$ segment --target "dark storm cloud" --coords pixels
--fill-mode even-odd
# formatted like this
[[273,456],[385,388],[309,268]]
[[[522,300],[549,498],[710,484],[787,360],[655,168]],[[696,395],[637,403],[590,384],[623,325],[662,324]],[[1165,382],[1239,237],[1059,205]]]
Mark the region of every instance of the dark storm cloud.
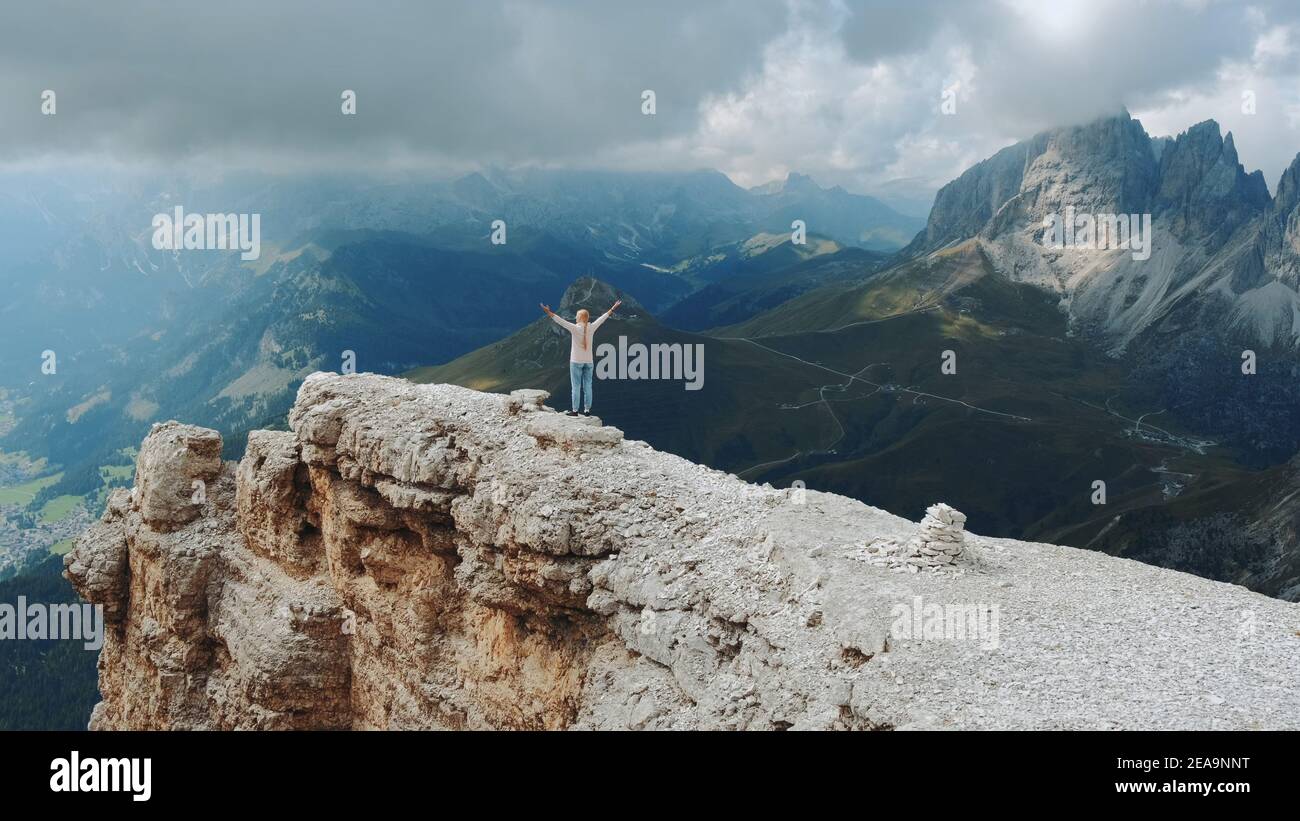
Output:
[[[527,164],[645,169],[715,167],[748,185],[803,170],[821,182],[922,198],[970,164],[1041,129],[1082,121],[1127,107],[1157,133],[1176,132],[1209,117],[1234,130],[1243,161],[1274,180],[1300,146],[1300,3],[1163,0],[635,0],[478,0],[474,2],[136,2],[30,2],[0,6],[0,165],[19,166],[78,157],[206,169],[241,166],[271,171],[304,167],[346,170]],[[344,118],[339,109],[342,89],[358,92],[358,116]],[[57,116],[39,115],[40,92],[58,92]],[[957,95],[956,116],[941,116],[939,101],[945,88]],[[657,115],[641,115],[641,91],[657,92]],[[1258,113],[1243,115],[1240,96],[1248,89],[1258,97]]]
[[[785,7],[766,0],[673,0],[653,3],[413,2],[330,3],[239,1],[215,3],[6,3],[0,28],[0,102],[6,111],[0,145],[8,161],[46,153],[104,153],[119,159],[279,155],[288,161],[315,155],[337,162],[383,162],[385,157],[513,161],[572,160],[620,143],[668,137],[693,129],[702,97],[738,86],[762,64],[762,44],[785,28]],[[37,106],[43,88],[57,92],[57,117],[41,117]],[[344,88],[358,92],[358,116],[346,119],[339,111]],[[657,116],[641,116],[641,91],[648,88],[658,94]]]

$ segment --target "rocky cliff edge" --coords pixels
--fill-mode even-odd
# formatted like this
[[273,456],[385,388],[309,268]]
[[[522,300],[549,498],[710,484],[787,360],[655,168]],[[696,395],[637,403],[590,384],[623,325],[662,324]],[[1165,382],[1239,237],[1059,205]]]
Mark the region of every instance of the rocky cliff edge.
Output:
[[289,419],[291,432],[254,431],[241,463],[222,463],[217,432],[173,422],[156,425],[140,449],[135,488],[114,492],[104,514],[66,558],[66,574],[86,599],[104,605],[108,625],[91,728],[591,728],[595,729],[1300,728],[1300,607],[1227,585],[1077,549],[973,536],[946,506],[933,507],[925,528],[844,497],[812,491],[759,487],[623,438],[620,430],[550,411],[540,391],[499,395],[375,376],[314,374],[303,385]]

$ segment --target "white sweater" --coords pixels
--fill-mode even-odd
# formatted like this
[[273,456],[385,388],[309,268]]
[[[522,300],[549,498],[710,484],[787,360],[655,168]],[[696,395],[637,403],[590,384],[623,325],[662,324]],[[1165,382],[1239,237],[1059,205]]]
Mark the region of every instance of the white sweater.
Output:
[[550,316],[555,322],[570,332],[571,340],[570,363],[593,363],[594,333],[610,315],[609,311],[596,319],[588,323],[585,330],[586,346],[583,346],[584,330],[582,325],[568,322],[554,313]]

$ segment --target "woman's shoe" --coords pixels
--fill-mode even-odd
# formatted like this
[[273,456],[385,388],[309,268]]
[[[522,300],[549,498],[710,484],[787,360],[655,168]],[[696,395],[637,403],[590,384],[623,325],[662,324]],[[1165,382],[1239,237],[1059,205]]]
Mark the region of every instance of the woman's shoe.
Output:
[[576,416],[581,415],[577,412],[572,410],[564,412],[566,416]]

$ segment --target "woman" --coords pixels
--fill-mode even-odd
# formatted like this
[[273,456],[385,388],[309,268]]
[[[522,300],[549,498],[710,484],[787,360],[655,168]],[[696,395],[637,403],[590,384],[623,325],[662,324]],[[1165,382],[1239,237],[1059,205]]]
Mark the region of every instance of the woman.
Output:
[[[539,305],[557,324],[568,330],[571,336],[570,365],[571,391],[571,409],[566,415],[577,416],[581,407],[581,413],[589,414],[592,406],[593,346],[592,338],[595,332],[621,304],[621,300],[617,300],[609,310],[593,322],[590,321],[589,312],[584,309],[577,311],[576,323],[570,323],[560,317],[544,304]],[[585,390],[585,407],[582,401]]]

